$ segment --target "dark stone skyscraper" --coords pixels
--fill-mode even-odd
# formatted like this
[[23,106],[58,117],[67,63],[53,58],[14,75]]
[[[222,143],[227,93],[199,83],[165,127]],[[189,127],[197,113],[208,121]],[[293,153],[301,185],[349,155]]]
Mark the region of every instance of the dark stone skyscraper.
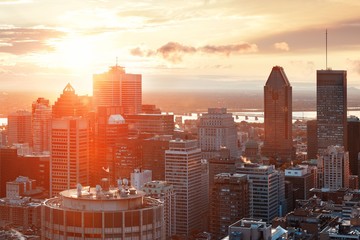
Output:
[[318,152],[321,152],[331,145],[337,145],[344,146],[347,150],[347,76],[347,72],[343,70],[317,70],[317,128],[318,148]]
[[262,149],[262,155],[288,161],[292,159],[294,155],[294,149],[292,143],[292,88],[282,67],[274,66],[264,87],[264,110],[265,136],[264,145]]
[[349,153],[349,161],[350,173],[353,175],[357,175],[360,173],[359,168],[360,167],[358,157],[359,157],[360,149],[360,120],[359,118],[354,116],[350,116],[347,121],[347,142],[348,146],[347,150]]

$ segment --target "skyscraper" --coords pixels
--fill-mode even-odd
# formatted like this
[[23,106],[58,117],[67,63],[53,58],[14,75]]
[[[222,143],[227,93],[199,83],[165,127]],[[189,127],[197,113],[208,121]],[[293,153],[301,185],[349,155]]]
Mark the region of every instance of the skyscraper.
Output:
[[343,146],[347,149],[347,78],[347,72],[343,70],[331,70],[317,70],[317,127],[318,149],[319,152],[326,150],[328,146],[333,145]]
[[83,185],[89,185],[89,131],[88,122],[85,118],[77,117],[65,117],[52,120],[51,149],[50,180],[50,197],[66,189],[74,188],[79,183]]
[[58,118],[70,116],[86,116],[88,110],[85,105],[81,102],[81,98],[75,93],[75,89],[68,83],[64,89],[63,88],[63,92],[54,104],[52,108],[52,112],[53,118]]
[[347,121],[347,141],[348,147],[347,149],[349,153],[349,157],[350,173],[353,175],[357,175],[360,173],[359,168],[360,167],[359,162],[358,156],[360,151],[360,120],[359,118],[354,116],[350,116]]
[[101,74],[95,74],[93,77],[93,91],[94,103],[95,109],[100,106],[122,106],[122,114],[128,115],[131,114],[137,114],[141,112],[142,104],[142,80],[140,74],[130,74],[126,73],[124,68],[116,65],[110,68],[108,72]]
[[165,115],[159,114],[139,114],[131,115],[133,114],[125,116],[125,119],[129,126],[129,135],[136,136],[140,134],[145,133],[156,135],[174,135],[174,116],[169,114]]
[[248,178],[249,184],[250,208],[250,217],[262,219],[262,220],[270,224],[274,217],[280,216],[284,213],[286,209],[284,209],[285,201],[284,177],[284,173],[276,170],[273,165],[243,164],[242,166],[238,167],[236,171],[237,173],[246,174]]
[[[119,114],[118,108],[112,107],[99,107],[98,110],[97,116],[95,144],[95,160],[91,167],[94,167],[93,172],[95,176],[94,180],[94,184],[98,183],[101,179],[106,177],[110,177],[109,181],[112,183],[116,178],[115,173],[115,161],[114,154],[117,144],[128,138],[128,126],[125,122],[124,118]],[[105,172],[102,168],[109,169],[109,173]]]
[[169,142],[173,137],[170,135],[162,135],[149,138],[142,140],[142,146],[143,168],[148,169],[152,171],[152,178],[155,180],[165,180],[165,151],[169,149]]
[[317,157],[317,153],[318,149],[317,144],[317,121],[315,120],[311,120],[307,121],[307,159],[316,159]]
[[145,192],[147,196],[149,196],[153,198],[158,199],[162,201],[164,205],[164,221],[166,229],[166,239],[170,239],[173,234],[175,233],[173,228],[175,227],[176,218],[175,211],[176,207],[175,200],[176,199],[173,187],[173,185],[169,184],[165,181],[150,181],[143,186],[141,190]]
[[21,110],[14,113],[9,114],[8,117],[8,145],[12,146],[10,145],[17,143],[28,143],[30,147],[32,144],[32,128],[31,113],[27,111],[23,110]]
[[306,200],[310,198],[311,194],[310,189],[314,188],[315,186],[315,180],[314,173],[310,171],[310,169],[305,165],[301,166],[292,166],[286,169],[285,170],[285,181],[287,181],[291,182],[294,190],[294,200],[299,199]]
[[222,238],[226,236],[228,232],[228,227],[233,223],[240,219],[249,217],[249,193],[247,176],[243,174],[219,173],[214,178],[214,183],[211,189],[210,220],[209,228],[210,232],[216,236],[216,239]]
[[294,150],[292,142],[292,88],[282,67],[274,66],[264,87],[264,113],[265,135],[264,145],[262,149],[262,154],[269,157],[280,158],[280,159],[290,161],[294,156]]
[[33,148],[33,152],[36,153],[50,152],[50,141],[51,125],[52,111],[50,103],[49,105],[49,100],[42,98],[38,98],[32,105],[32,118]]
[[340,146],[328,146],[328,148],[322,152],[319,157],[318,161],[320,161],[323,166],[323,187],[332,190],[336,190],[340,188],[349,188],[349,153],[344,151],[344,147]]
[[198,127],[199,135],[199,144],[202,151],[203,158],[210,159],[220,155],[220,149],[225,148],[229,149],[230,153],[230,157],[238,157],[237,138],[237,131],[235,123],[231,113],[227,113],[227,108],[209,108],[208,113],[204,113],[200,118],[199,129]]
[[202,174],[201,151],[197,146],[197,140],[171,140],[169,144],[169,150],[165,150],[165,180],[174,186],[174,192],[176,195],[176,221],[175,234],[180,235],[189,236],[192,230],[201,230],[203,205],[207,196],[203,196],[202,185]]

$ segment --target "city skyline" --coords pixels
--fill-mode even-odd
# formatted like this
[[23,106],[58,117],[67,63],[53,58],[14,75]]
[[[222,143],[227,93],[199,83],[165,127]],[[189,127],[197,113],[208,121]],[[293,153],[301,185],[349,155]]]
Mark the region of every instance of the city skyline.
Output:
[[78,93],[92,95],[92,75],[106,71],[108,67],[118,64],[125,67],[129,73],[143,74],[143,92],[156,91],[166,91],[211,90],[226,91],[235,89],[242,90],[242,86],[262,87],[259,83],[265,80],[271,67],[277,65],[284,67],[291,82],[316,84],[316,69],[325,69],[325,30],[328,29],[328,66],[334,69],[347,69],[349,87],[358,87],[357,82],[360,71],[360,61],[356,53],[359,48],[358,37],[360,3],[353,1],[312,1],[292,2],[277,0],[269,6],[256,1],[252,2],[226,1],[195,1],[179,4],[175,1],[158,2],[150,1],[125,2],[121,3],[106,0],[78,2],[66,1],[59,6],[50,1],[14,0],[0,1],[1,10],[0,19],[0,69],[3,91],[50,91],[55,93],[70,81]]

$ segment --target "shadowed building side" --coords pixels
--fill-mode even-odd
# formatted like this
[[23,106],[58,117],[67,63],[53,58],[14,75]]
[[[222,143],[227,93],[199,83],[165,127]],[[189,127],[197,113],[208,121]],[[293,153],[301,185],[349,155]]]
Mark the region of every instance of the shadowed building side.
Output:
[[344,146],[347,151],[347,72],[343,70],[317,70],[317,126],[318,152],[320,153],[326,150],[329,145],[334,145]]

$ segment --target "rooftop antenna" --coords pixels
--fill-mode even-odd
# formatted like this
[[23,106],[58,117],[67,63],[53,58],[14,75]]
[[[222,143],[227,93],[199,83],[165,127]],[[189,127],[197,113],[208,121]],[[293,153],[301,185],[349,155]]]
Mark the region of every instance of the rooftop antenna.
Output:
[[328,63],[327,50],[328,46],[327,45],[327,39],[328,41],[327,34],[327,28],[326,31],[326,70],[328,70]]

